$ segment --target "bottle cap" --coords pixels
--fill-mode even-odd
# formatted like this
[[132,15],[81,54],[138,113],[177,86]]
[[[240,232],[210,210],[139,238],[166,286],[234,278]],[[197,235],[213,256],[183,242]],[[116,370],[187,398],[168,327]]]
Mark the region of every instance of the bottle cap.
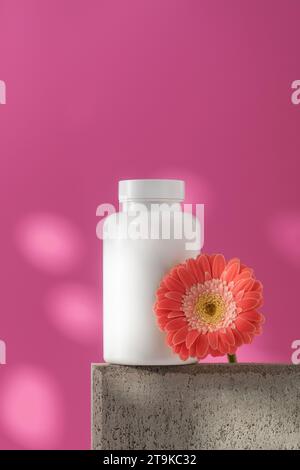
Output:
[[133,180],[123,180],[119,181],[119,202],[124,202],[132,200],[165,200],[182,201],[184,200],[185,184],[183,180],[161,179],[137,179]]

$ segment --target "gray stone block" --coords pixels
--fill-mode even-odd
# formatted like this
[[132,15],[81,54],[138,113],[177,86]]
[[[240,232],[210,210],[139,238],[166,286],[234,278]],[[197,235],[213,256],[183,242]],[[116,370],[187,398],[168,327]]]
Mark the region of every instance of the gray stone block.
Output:
[[101,364],[92,366],[92,445],[93,449],[117,450],[136,450],[140,449],[157,450],[230,449],[300,449],[300,367],[291,365],[235,364],[203,364],[176,366],[146,367],[133,367]]

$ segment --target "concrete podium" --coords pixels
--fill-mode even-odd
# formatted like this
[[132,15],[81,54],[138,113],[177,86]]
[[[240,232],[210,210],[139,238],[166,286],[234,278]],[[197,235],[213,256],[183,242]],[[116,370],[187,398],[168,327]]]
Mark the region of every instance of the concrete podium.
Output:
[[290,365],[244,364],[203,364],[176,366],[133,367],[102,364],[93,364],[92,370],[92,449],[117,450],[178,450],[213,449],[300,449],[300,366]]

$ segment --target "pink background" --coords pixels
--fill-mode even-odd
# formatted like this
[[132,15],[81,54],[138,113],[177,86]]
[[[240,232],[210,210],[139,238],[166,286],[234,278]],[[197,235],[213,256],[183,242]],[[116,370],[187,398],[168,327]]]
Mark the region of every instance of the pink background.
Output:
[[88,448],[90,444],[90,363],[101,361],[101,244],[96,238],[96,207],[103,202],[117,203],[117,181],[122,178],[172,177],[186,179],[188,201],[206,203],[205,252],[221,251],[228,257],[237,256],[253,267],[265,286],[265,333],[251,346],[244,346],[239,353],[239,361],[291,362],[291,342],[300,337],[299,288],[300,251],[299,161],[300,145],[300,107],[291,104],[291,83],[300,77],[299,47],[300,39],[300,3],[296,0],[218,0],[119,0],[0,0],[0,78],[7,83],[7,104],[0,107],[1,261],[0,335],[7,345],[7,364],[0,367],[0,448]]

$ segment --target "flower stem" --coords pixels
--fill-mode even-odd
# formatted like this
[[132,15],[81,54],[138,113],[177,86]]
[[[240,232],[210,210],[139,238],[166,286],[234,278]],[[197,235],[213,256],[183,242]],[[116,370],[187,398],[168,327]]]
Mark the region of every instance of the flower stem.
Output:
[[228,362],[231,363],[237,363],[237,358],[235,354],[229,354],[227,355],[228,359]]

